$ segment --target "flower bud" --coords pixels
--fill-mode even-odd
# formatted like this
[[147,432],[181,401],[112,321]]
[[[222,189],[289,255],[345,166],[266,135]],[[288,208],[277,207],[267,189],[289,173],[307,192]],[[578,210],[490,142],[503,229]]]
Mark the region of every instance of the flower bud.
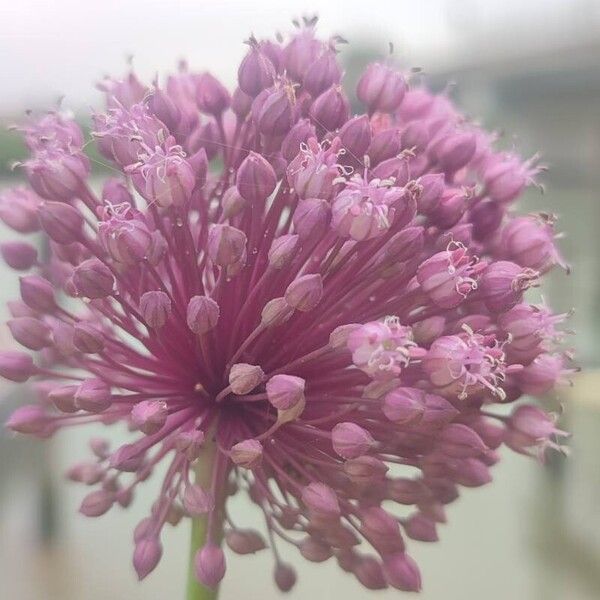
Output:
[[467,165],[474,155],[476,148],[476,138],[474,133],[468,132],[456,132],[449,135],[435,145],[435,156],[441,168],[446,172],[451,173],[456,171]]
[[145,458],[145,453],[135,444],[124,444],[109,456],[109,463],[110,467],[122,472],[127,472],[134,473],[138,471],[143,463]]
[[384,509],[378,506],[374,506],[364,510],[361,516],[361,531],[369,540],[380,553],[387,554],[404,550],[404,543],[402,538],[398,521]]
[[312,562],[323,562],[329,559],[333,554],[331,547],[324,543],[310,536],[308,536],[301,541],[299,545],[299,550],[303,557]]
[[277,89],[276,88],[263,91],[264,97],[258,98],[253,105],[253,117],[259,132],[265,135],[277,137],[287,134],[295,121],[295,111],[290,99],[290,95],[289,91],[283,88]]
[[417,199],[418,209],[421,214],[429,214],[434,212],[438,205],[445,187],[445,177],[443,173],[436,173],[432,174],[427,174],[419,178],[418,182],[422,189]]
[[261,312],[261,324],[266,327],[276,326],[285,322],[291,317],[294,311],[287,302],[284,297],[277,297],[266,303]]
[[419,513],[415,513],[408,518],[403,524],[407,536],[414,540],[426,542],[435,542],[439,539],[437,534],[435,522],[427,517]]
[[565,373],[563,356],[559,354],[550,354],[544,353],[536,357],[531,363],[521,370],[516,373],[519,386],[524,393],[535,396],[539,396],[547,393],[553,389],[558,383],[565,383],[564,378]]
[[162,291],[148,291],[143,294],[140,299],[139,309],[142,316],[150,328],[157,329],[163,327],[169,318],[171,311],[171,301],[168,295]]
[[327,522],[336,521],[340,515],[340,509],[338,500],[336,494],[330,487],[323,483],[317,482],[313,482],[304,487],[301,494],[302,501],[311,513],[311,517]]
[[357,95],[359,99],[368,109],[370,113],[378,111],[383,112],[393,112],[399,107],[403,100],[406,89],[406,84],[401,74],[395,70],[381,63],[373,63],[368,65],[361,77],[357,85]]
[[238,69],[238,80],[239,88],[246,94],[254,98],[263,90],[271,86],[273,83],[276,72],[273,64],[266,54],[261,50],[260,45],[253,40],[250,40],[250,48],[248,52],[242,60]]
[[199,582],[212,589],[216,588],[224,576],[226,569],[225,557],[222,549],[211,542],[209,542],[196,553],[194,562],[195,566],[195,573]]
[[222,200],[223,218],[231,219],[232,218],[244,211],[247,205],[247,201],[241,196],[236,186],[230,186],[224,194]]
[[277,177],[273,168],[263,156],[251,151],[238,168],[236,176],[236,186],[241,196],[247,201],[254,205],[262,203],[273,193],[277,184]]
[[295,230],[301,239],[306,239],[312,236],[316,237],[322,235],[326,229],[330,219],[330,205],[326,200],[314,198],[300,200],[293,215],[293,222]]
[[168,415],[168,407],[165,401],[159,400],[143,400],[134,405],[131,411],[131,421],[133,425],[147,435],[151,435],[160,431],[166,422]]
[[481,277],[481,293],[487,308],[492,312],[499,313],[508,310],[517,304],[522,298],[524,291],[537,283],[539,272],[524,268],[512,262],[506,261],[498,261],[490,264],[483,273]]
[[530,169],[531,165],[527,163],[522,163],[519,157],[509,154],[500,154],[495,157],[485,165],[482,176],[485,183],[487,195],[494,200],[501,203],[509,203],[516,199],[523,190],[527,184],[531,181],[532,173]]
[[217,266],[226,267],[233,265],[242,259],[245,255],[247,240],[245,233],[238,229],[229,225],[221,224],[216,224],[211,227],[208,236],[208,254],[211,259]]
[[333,85],[317,97],[314,101],[310,109],[310,118],[318,127],[328,131],[334,131],[345,123],[348,119],[350,108],[349,102],[345,94],[339,85]]
[[4,425],[9,429],[18,433],[33,435],[44,435],[48,428],[49,423],[48,416],[44,408],[38,404],[22,405],[14,411]]
[[77,407],[83,410],[94,413],[99,413],[108,408],[111,404],[111,392],[109,387],[103,380],[96,378],[91,378],[83,381],[79,386],[75,394],[75,403]]
[[401,142],[400,131],[396,128],[391,128],[380,132],[373,136],[372,140],[367,152],[370,159],[370,165],[375,166],[387,159],[395,157],[401,151]]
[[316,132],[312,123],[307,119],[301,119],[291,128],[283,140],[281,146],[281,154],[286,161],[291,162],[300,153],[302,144],[307,142],[308,139],[316,136]]
[[236,363],[231,367],[228,378],[231,389],[234,394],[241,395],[247,394],[260,384],[264,378],[264,373],[260,366],[243,363]]
[[337,61],[335,51],[331,50],[326,50],[313,62],[303,76],[303,87],[311,96],[315,97],[333,85],[340,83],[342,74],[340,66]]
[[361,325],[352,323],[336,327],[331,333],[329,337],[329,345],[334,349],[347,347],[346,346],[349,338],[353,331],[354,331],[361,327]]
[[305,380],[299,377],[283,374],[275,375],[269,379],[266,385],[266,390],[269,402],[279,410],[286,410],[291,408],[300,402],[304,399]]
[[7,190],[0,196],[0,218],[8,227],[20,233],[33,233],[39,231],[40,228],[37,209],[42,201],[30,188],[21,187]]
[[101,332],[94,326],[89,323],[81,322],[74,325],[73,339],[73,343],[76,349],[84,353],[94,354],[100,352],[104,349],[104,337]]
[[15,242],[6,242],[0,245],[0,251],[4,260],[8,266],[16,270],[28,270],[37,263],[37,249],[32,245],[26,242],[13,241]]
[[551,219],[540,216],[526,216],[513,219],[503,228],[500,243],[504,256],[524,267],[534,269],[542,273],[549,270],[555,264],[562,261],[554,244],[555,235]]
[[206,333],[214,328],[218,321],[220,312],[219,305],[213,300],[205,296],[194,296],[189,301],[187,309],[187,324],[190,329],[199,336]]
[[385,576],[389,584],[393,587],[399,590],[417,592],[421,590],[421,576],[418,567],[412,558],[403,552],[399,552],[391,555],[385,556],[383,560],[383,567]]
[[346,461],[344,464],[344,471],[349,478],[355,483],[360,484],[369,484],[375,481],[383,480],[388,470],[387,464],[373,456],[364,455]]
[[356,160],[362,161],[362,159],[370,145],[372,140],[371,125],[367,115],[360,115],[349,120],[342,126],[338,134],[344,149],[346,149],[347,153]]
[[52,240],[60,244],[69,244],[77,241],[81,239],[84,221],[83,215],[77,209],[70,205],[63,202],[58,202],[46,201],[41,203],[38,209],[39,220],[41,225],[44,230]]
[[454,458],[464,458],[475,457],[485,453],[488,449],[484,442],[474,430],[462,424],[456,423],[451,423],[444,428],[439,437],[439,449],[447,455]]
[[211,493],[207,492],[200,485],[188,485],[185,489],[183,497],[183,506],[190,516],[195,517],[211,512],[214,508],[214,499]]
[[266,544],[262,536],[256,531],[249,529],[231,529],[226,532],[225,537],[226,542],[229,548],[236,553],[242,555],[253,554],[267,547]]
[[204,432],[200,430],[192,430],[190,431],[180,432],[176,438],[176,449],[180,452],[184,453],[190,462],[198,458],[205,438]]
[[368,431],[354,423],[348,422],[339,423],[332,429],[332,444],[336,453],[343,458],[349,459],[361,456],[367,453],[374,443],[374,439]]
[[21,383],[26,381],[35,373],[36,368],[30,355],[22,352],[14,351],[0,351],[0,376],[13,381]]
[[169,94],[157,87],[156,87],[148,98],[147,103],[150,112],[156,116],[167,128],[172,133],[179,131],[179,126],[182,119],[182,114],[180,110]]
[[85,496],[80,506],[79,510],[84,516],[91,517],[97,517],[106,513],[114,504],[114,495],[106,490],[100,489],[92,492]]
[[386,395],[383,403],[382,410],[387,419],[395,423],[403,425],[411,424],[419,422],[425,411],[424,402],[424,391],[413,388],[403,387],[398,387]]
[[59,411],[66,413],[75,413],[78,409],[75,404],[75,395],[78,386],[74,385],[63,385],[53,389],[49,392],[48,397],[53,403]]
[[152,234],[147,225],[141,220],[136,218],[124,221],[108,221],[100,223],[100,230],[101,238],[107,251],[115,261],[128,265],[133,265],[147,258],[152,249],[154,239]]
[[497,231],[501,224],[505,214],[505,210],[501,204],[492,200],[483,200],[475,205],[470,212],[469,218],[473,225],[473,235],[476,240],[480,241],[484,241]]
[[286,234],[274,239],[271,245],[268,255],[269,265],[276,269],[281,269],[287,265],[292,259],[299,245],[299,236],[292,234]]
[[232,95],[231,104],[231,108],[233,112],[241,122],[250,112],[253,98],[245,93],[238,87],[234,91]]
[[51,345],[51,330],[49,326],[43,322],[33,317],[19,317],[6,322],[14,339],[22,345],[32,350],[38,351]]
[[110,269],[106,265],[96,258],[92,258],[82,262],[73,272],[73,283],[78,294],[89,299],[97,299],[106,297],[112,293],[115,281],[114,277]]
[[359,582],[368,589],[373,590],[378,590],[387,588],[387,585],[381,564],[377,559],[371,556],[363,556],[357,563],[354,568],[354,572]]
[[133,564],[139,580],[143,579],[155,569],[161,559],[162,553],[162,546],[159,540],[155,537],[148,536],[142,539],[136,543],[133,558]]
[[36,275],[28,275],[20,278],[20,287],[21,297],[23,301],[27,306],[35,311],[46,313],[52,312],[56,306],[54,295],[54,290],[52,285],[48,280]]
[[288,286],[285,293],[285,298],[288,304],[294,308],[302,312],[307,312],[315,308],[319,303],[322,297],[323,291],[323,282],[320,274],[308,274],[300,277],[291,282]]
[[217,117],[230,105],[230,95],[226,88],[213,76],[207,72],[197,77],[196,82],[195,97],[199,110]]
[[247,439],[236,444],[231,448],[230,453],[231,460],[234,464],[248,469],[252,469],[258,466],[262,462],[263,449],[262,445],[258,440],[252,439]]
[[296,572],[291,566],[285,563],[277,562],[274,572],[274,577],[276,584],[280,591],[287,592],[293,588],[296,582]]

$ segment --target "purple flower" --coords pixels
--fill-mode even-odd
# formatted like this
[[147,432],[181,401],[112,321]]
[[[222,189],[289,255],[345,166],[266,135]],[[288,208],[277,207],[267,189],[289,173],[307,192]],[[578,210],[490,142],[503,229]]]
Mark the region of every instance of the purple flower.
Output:
[[[135,529],[134,569],[142,579],[161,561],[163,528],[191,518],[205,537],[195,540],[193,570],[200,584],[216,588],[227,571],[221,540],[234,552],[248,554],[273,547],[275,584],[284,592],[295,586],[295,570],[281,560],[275,544],[290,543],[310,562],[334,560],[368,589],[420,590],[421,577],[406,538],[432,543],[459,488],[488,484],[500,444],[527,455],[542,455],[563,433],[540,407],[517,406],[509,418],[495,411],[494,405],[549,392],[572,374],[559,325],[567,317],[528,303],[524,292],[556,264],[561,264],[551,217],[514,216],[513,202],[539,170],[533,162],[495,150],[492,137],[462,116],[446,96],[408,85],[401,73],[382,62],[368,66],[357,87],[367,113],[351,117],[333,41],[316,39],[314,19],[307,19],[287,42],[252,40],[238,70],[239,87],[232,95],[212,74],[191,72],[185,64],[162,85],[147,86],[134,75],[102,83],[107,110],[93,114],[98,149],[120,175],[105,182],[100,196],[91,189],[83,133],[73,120],[53,112],[21,128],[32,157],[23,163],[32,187],[5,191],[0,198],[0,220],[20,234],[42,231],[50,239],[50,254],[42,258],[27,242],[8,242],[0,250],[8,265],[21,272],[21,300],[10,303],[9,331],[28,352],[0,352],[0,375],[17,383],[35,378],[43,388],[39,403],[20,407],[6,423],[14,431],[44,438],[73,423],[127,424],[130,440],[117,448],[100,438],[90,441],[91,458],[70,468],[68,478],[94,487],[81,503],[81,513],[92,518],[129,503],[158,465],[166,464],[162,488],[148,515]],[[240,526],[228,497],[245,493],[263,514],[268,536]],[[389,507],[393,501],[413,508],[400,520]],[[388,466],[407,465],[413,474],[402,477]]]

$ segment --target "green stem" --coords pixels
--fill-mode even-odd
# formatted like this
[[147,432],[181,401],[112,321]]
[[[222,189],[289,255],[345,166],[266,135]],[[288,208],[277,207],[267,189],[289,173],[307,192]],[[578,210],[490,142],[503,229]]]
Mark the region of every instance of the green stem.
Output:
[[[207,588],[198,582],[195,576],[194,561],[197,550],[205,545],[208,529],[208,515],[203,515],[192,519],[192,523],[186,598],[188,600],[217,600],[219,590]],[[214,443],[206,442],[203,452],[199,458],[195,470],[195,477],[196,483],[205,489],[210,489],[211,487],[216,447]],[[222,522],[220,522],[216,532],[213,532],[219,539],[213,540],[218,543],[221,539]],[[215,507],[216,517],[222,521],[222,511]]]

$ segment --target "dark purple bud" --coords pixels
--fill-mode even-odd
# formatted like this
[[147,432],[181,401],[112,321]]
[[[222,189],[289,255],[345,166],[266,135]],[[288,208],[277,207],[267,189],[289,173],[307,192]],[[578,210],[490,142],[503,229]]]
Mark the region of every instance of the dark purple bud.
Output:
[[252,104],[252,97],[245,94],[238,86],[235,90],[232,96],[231,105],[232,110],[237,117],[240,121],[244,119],[250,112]]
[[310,110],[310,117],[316,126],[327,131],[334,131],[343,125],[348,119],[350,109],[349,102],[345,94],[339,85],[334,85],[317,97],[313,103]]
[[147,103],[150,110],[167,128],[170,132],[177,135],[182,115],[178,107],[168,94],[161,89],[157,87],[147,99]]
[[283,140],[281,147],[281,152],[283,157],[286,161],[291,162],[299,154],[302,144],[307,142],[308,139],[317,135],[313,124],[307,119],[300,119],[290,130]]
[[258,44],[254,40],[250,40],[250,49],[241,62],[238,71],[238,80],[239,88],[247,95],[254,98],[263,90],[273,85],[274,78],[276,74],[274,65]]
[[524,292],[529,288],[537,283],[539,277],[539,273],[528,268],[524,268],[512,262],[506,261],[497,261],[492,263],[486,268],[481,277],[480,287],[482,296],[488,309],[492,312],[499,313],[510,309],[521,301]]
[[329,223],[331,216],[330,204],[326,200],[315,198],[310,198],[299,201],[293,216],[293,222],[295,230],[302,240],[312,237],[318,237],[325,231]]
[[373,63],[367,66],[358,83],[357,88],[357,95],[359,99],[368,109],[370,113],[378,111],[383,112],[393,112],[399,107],[403,100],[406,89],[406,84],[402,75],[397,71],[386,65],[379,63]]
[[400,152],[401,148],[400,131],[396,128],[391,128],[378,133],[374,136],[367,152],[370,158],[371,165],[375,166],[385,160],[394,157]]
[[230,97],[229,93],[223,85],[210,73],[206,72],[196,78],[195,85],[195,97],[199,110],[217,117],[230,105]]
[[303,86],[314,98],[330,87],[335,84],[339,84],[342,76],[341,68],[337,60],[335,51],[328,49],[323,52],[310,66],[303,75]]
[[272,166],[261,155],[251,151],[238,168],[236,176],[236,186],[241,196],[253,205],[259,204],[265,201],[273,192],[277,184],[277,178]]
[[351,157],[358,161],[362,161],[363,157],[367,151],[371,143],[372,137],[371,126],[370,121],[367,115],[360,115],[349,120],[342,126],[338,134],[342,144],[342,146]]
[[475,205],[469,214],[469,218],[473,225],[473,235],[476,240],[480,241],[484,241],[494,234],[500,226],[504,217],[505,211],[501,204],[492,200],[483,200]]
[[256,111],[253,104],[252,114],[259,132],[268,136],[281,136],[288,133],[295,120],[296,116],[294,108],[291,101],[291,91],[285,88],[266,89],[266,94],[262,97]]

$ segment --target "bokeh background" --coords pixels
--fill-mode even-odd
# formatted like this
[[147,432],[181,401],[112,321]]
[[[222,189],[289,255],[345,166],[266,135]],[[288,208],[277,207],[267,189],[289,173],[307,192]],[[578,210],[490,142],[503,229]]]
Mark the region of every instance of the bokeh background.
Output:
[[[547,194],[532,190],[523,201],[525,211],[545,209],[560,215],[559,228],[568,233],[560,244],[574,271],[554,273],[545,289],[546,300],[558,310],[577,309],[569,325],[578,332],[572,341],[584,372],[557,399],[565,404],[564,426],[573,432],[571,458],[553,457],[545,467],[508,452],[495,470],[495,484],[465,493],[450,511],[450,523],[441,530],[440,544],[416,546],[413,554],[422,566],[425,584],[422,600],[592,600],[600,597],[600,377],[598,373],[600,321],[600,8],[599,0],[405,0],[342,1],[220,0],[0,0],[0,124],[20,120],[25,109],[40,110],[55,107],[60,99],[85,122],[100,96],[93,86],[105,73],[122,74],[131,54],[137,71],[147,79],[172,68],[185,55],[194,69],[209,68],[230,85],[235,81],[236,66],[244,51],[243,41],[253,31],[258,38],[289,29],[292,16],[319,13],[321,34],[340,33],[349,41],[342,54],[350,78],[369,60],[386,55],[391,41],[396,59],[406,67],[421,67],[433,87],[453,86],[451,94],[468,112],[491,128],[497,128],[527,156],[539,150],[550,168],[543,178]],[[4,434],[0,434],[0,598],[8,600],[158,600],[183,597],[188,531],[167,531],[163,563],[143,584],[137,584],[130,564],[132,527],[146,512],[157,488],[150,483],[133,507],[94,521],[75,515],[83,490],[62,480],[63,470],[83,452],[89,432],[68,432],[45,444]],[[365,598],[371,596],[333,564],[310,565],[293,553],[288,559],[299,567],[300,582],[288,597],[295,599]],[[249,558],[228,557],[230,568],[222,589],[222,600],[279,597],[271,581],[271,558],[265,553]],[[2,129],[0,133],[0,189],[19,179],[7,166],[23,154],[18,138]],[[27,400],[27,392],[1,382],[0,420],[4,420],[11,407]],[[16,276],[0,265],[0,316],[5,319],[4,301],[17,296]],[[14,344],[2,325],[0,348]],[[396,591],[373,594],[383,599],[397,597]],[[250,513],[250,505],[238,500],[240,513]],[[11,231],[0,229],[0,240],[11,239]]]

